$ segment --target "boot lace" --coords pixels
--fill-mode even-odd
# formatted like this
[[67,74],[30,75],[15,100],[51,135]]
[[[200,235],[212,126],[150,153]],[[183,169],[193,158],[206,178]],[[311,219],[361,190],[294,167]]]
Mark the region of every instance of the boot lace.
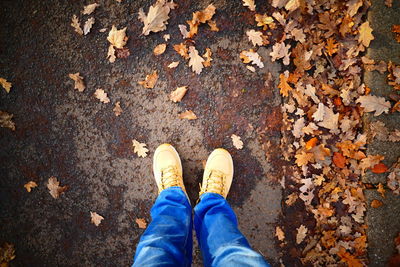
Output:
[[164,189],[174,186],[178,186],[183,188],[183,185],[181,181],[182,180],[181,177],[178,172],[177,168],[174,166],[168,166],[168,167],[161,169],[161,185],[160,192]]
[[208,178],[206,179],[205,184],[202,185],[200,193],[200,197],[203,193],[210,192],[211,192],[219,194],[223,196],[224,196],[225,190],[225,184],[226,176],[223,172],[216,170],[211,170]]

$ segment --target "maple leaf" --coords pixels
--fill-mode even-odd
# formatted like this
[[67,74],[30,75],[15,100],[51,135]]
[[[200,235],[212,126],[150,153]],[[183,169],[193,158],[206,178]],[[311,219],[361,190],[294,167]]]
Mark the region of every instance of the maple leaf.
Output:
[[12,85],[12,84],[5,79],[4,78],[0,78],[0,83],[7,93],[9,93],[11,89]]
[[291,46],[289,44],[287,45],[286,46],[284,42],[278,43],[278,42],[274,44],[272,48],[273,48],[272,52],[270,52],[271,60],[273,61],[283,58],[283,61],[284,65],[289,65],[290,61],[290,59],[289,57],[291,53],[290,54],[289,50]]
[[301,226],[297,228],[296,241],[297,244],[299,244],[303,241],[306,236],[308,229],[303,225],[301,225]]
[[165,0],[157,0],[156,3],[150,6],[147,16],[145,14],[142,8],[139,9],[139,19],[144,25],[142,32],[142,34],[147,35],[151,32],[157,32],[164,31],[168,23],[169,15],[170,11],[174,9],[177,5],[172,1],[168,2]]
[[179,65],[179,61],[173,61],[175,62],[171,62],[167,67],[173,69],[171,68],[175,68]]
[[285,239],[285,235],[282,229],[278,226],[276,226],[276,231],[275,235],[278,239],[279,241],[283,241]]
[[240,53],[240,57],[243,61],[245,63],[250,63],[250,62],[254,65],[258,66],[259,68],[263,68],[264,66],[261,56],[256,52],[255,52],[251,49],[248,51],[245,50]]
[[243,4],[243,6],[244,6],[248,7],[250,11],[255,11],[256,6],[254,0],[242,0]]
[[120,30],[118,30],[113,24],[112,28],[109,33],[107,39],[115,48],[122,48],[125,46],[128,39],[128,38],[126,35],[126,27]]
[[293,88],[289,85],[287,81],[288,79],[285,74],[286,73],[282,73],[279,75],[280,81],[278,85],[279,90],[280,88],[280,94],[283,96],[287,97],[290,94],[288,94]]
[[367,95],[365,96],[360,96],[356,101],[356,102],[361,104],[361,107],[363,107],[365,112],[371,112],[375,111],[374,116],[378,116],[383,113],[388,113],[389,109],[391,105],[389,101],[385,101],[385,97],[379,97],[371,95]]
[[99,225],[104,218],[104,217],[100,215],[95,212],[90,211],[91,218],[91,222],[97,226],[99,226]]
[[15,124],[12,120],[13,116],[14,115],[3,111],[0,111],[0,127],[7,128],[11,129],[11,130],[15,131]]
[[177,44],[173,46],[175,51],[184,58],[186,59],[190,59],[189,58],[188,50],[185,44],[183,43],[179,43],[181,44]]
[[31,192],[32,188],[34,188],[38,186],[36,182],[32,181],[29,181],[29,182],[24,185],[24,186],[27,191],[27,192]]
[[141,143],[136,140],[132,140],[132,144],[134,149],[134,153],[137,153],[138,156],[143,158],[146,157],[149,150],[145,147],[148,146],[144,143]]
[[82,12],[83,15],[89,15],[94,12],[94,10],[100,5],[96,3],[92,3],[94,4],[91,4],[84,6],[84,10]]
[[188,89],[187,90],[187,86],[177,87],[173,92],[171,92],[170,96],[170,100],[174,102],[174,103],[179,102],[180,102],[186,93]]
[[107,95],[103,89],[97,89],[94,94],[95,97],[101,101],[99,102],[105,103],[109,103],[110,101],[110,100]]
[[168,44],[160,44],[156,46],[153,51],[154,55],[158,56],[159,55],[163,54],[165,52],[167,45]]
[[253,44],[254,46],[259,45],[257,46],[262,46],[263,44],[263,36],[262,32],[258,31],[256,31],[252,29],[252,30],[247,31],[246,33],[249,39]]
[[135,221],[140,229],[145,229],[147,226],[147,221],[146,223],[145,219],[141,218],[137,218]]
[[115,103],[115,106],[113,110],[115,114],[117,117],[120,116],[123,111],[121,107],[120,106],[120,101],[119,101]]
[[198,53],[194,46],[190,46],[189,49],[189,67],[192,67],[192,71],[196,73],[196,74],[200,74],[204,66],[203,65],[204,60]]
[[68,186],[60,186],[60,182],[58,181],[56,177],[53,176],[48,179],[47,189],[48,187],[49,192],[54,199],[56,199],[63,193],[68,189]]
[[216,7],[212,4],[208,5],[204,10],[194,12],[193,15],[192,20],[187,22],[189,25],[190,29],[187,35],[187,38],[192,38],[196,35],[198,31],[198,27],[201,23],[205,23],[212,19],[212,18],[215,13]]
[[271,28],[274,27],[274,19],[266,14],[255,14],[255,21],[257,22],[257,26],[262,26],[263,28],[263,30],[267,30],[269,25]]
[[179,118],[182,119],[193,120],[197,119],[197,117],[194,112],[190,110],[186,110],[186,111],[180,114],[179,113]]
[[75,81],[74,89],[76,89],[80,92],[83,92],[86,87],[85,86],[83,81],[83,77],[79,75],[81,74],[79,72],[74,74],[69,74],[69,78],[70,78]]
[[243,143],[240,136],[238,136],[234,134],[231,135],[232,142],[235,148],[239,150],[243,148]]
[[211,50],[210,48],[206,48],[206,52],[203,54],[203,58],[205,58],[205,62],[204,60],[203,65],[205,67],[209,67],[211,66],[211,62],[213,59],[211,58],[212,54]]
[[154,71],[154,72],[148,75],[146,75],[146,77],[144,81],[139,81],[138,83],[146,88],[150,88],[150,89],[154,88],[155,85],[158,79],[158,76],[157,71]]
[[358,42],[363,44],[366,47],[368,47],[370,43],[374,38],[374,37],[372,34],[372,29],[369,24],[369,21],[366,21],[360,26],[359,31],[359,35]]
[[80,35],[83,35],[83,30],[81,28],[80,23],[78,17],[74,14],[72,18],[71,26],[74,28],[75,32],[76,32]]
[[83,29],[84,35],[87,35],[90,31],[94,23],[95,23],[95,19],[92,17],[88,19],[85,23]]

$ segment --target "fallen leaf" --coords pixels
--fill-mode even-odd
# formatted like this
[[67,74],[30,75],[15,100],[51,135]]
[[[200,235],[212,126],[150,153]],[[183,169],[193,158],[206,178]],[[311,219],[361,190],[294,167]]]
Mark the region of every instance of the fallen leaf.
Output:
[[95,23],[95,19],[92,17],[88,19],[85,23],[83,29],[84,35],[87,35],[90,31],[94,23]]
[[288,94],[293,88],[288,84],[287,79],[288,79],[284,73],[282,73],[279,75],[280,81],[278,85],[279,90],[280,88],[280,94],[283,96],[288,97],[289,94]]
[[209,67],[211,66],[211,62],[213,59],[211,58],[212,54],[211,50],[210,48],[206,48],[206,51],[204,55],[203,54],[203,58],[205,58],[205,61],[203,63],[204,67]]
[[89,15],[94,12],[94,10],[100,5],[96,3],[92,3],[94,4],[91,4],[84,6],[84,10],[82,12],[83,15]]
[[376,199],[372,200],[370,205],[371,205],[372,208],[378,208],[382,206],[383,204],[382,202]]
[[365,96],[360,96],[356,101],[356,102],[361,104],[361,107],[363,107],[365,112],[371,112],[375,111],[374,116],[378,116],[383,113],[388,113],[389,109],[391,105],[389,101],[385,101],[385,97],[379,97],[371,95],[367,95]]
[[184,58],[186,59],[190,59],[189,58],[188,50],[185,44],[183,43],[179,43],[181,44],[177,44],[173,46],[175,51]]
[[384,199],[385,197],[385,193],[386,189],[385,191],[384,187],[382,183],[379,183],[378,186],[377,192],[379,192]]
[[91,222],[97,226],[99,226],[99,225],[104,218],[105,217],[103,217],[95,212],[90,211],[91,218]]
[[254,72],[257,70],[252,66],[246,65],[246,67],[249,71]]
[[198,27],[201,23],[205,23],[212,19],[212,18],[215,13],[216,7],[212,4],[208,5],[204,10],[194,12],[193,15],[192,20],[187,22],[189,25],[190,29],[187,35],[187,38],[192,38],[196,35],[198,31]]
[[256,52],[255,52],[251,49],[248,51],[245,50],[240,53],[240,57],[243,61],[243,63],[251,63],[259,67],[259,68],[263,68],[264,66],[261,56]]
[[78,17],[74,14],[72,18],[71,26],[74,28],[75,32],[76,32],[80,35],[83,35],[83,30],[81,28],[80,23]]
[[142,34],[147,35],[151,32],[157,32],[164,31],[168,23],[169,15],[170,11],[174,9],[177,5],[172,1],[168,2],[165,0],[157,0],[156,3],[150,6],[147,16],[144,12],[142,8],[139,9],[139,20],[144,23]]
[[27,192],[31,192],[32,188],[34,188],[38,186],[36,182],[32,181],[30,181],[23,186],[26,188]]
[[196,73],[196,74],[200,74],[204,66],[203,65],[204,60],[198,53],[194,46],[190,46],[189,49],[189,67],[192,67],[192,71]]
[[374,38],[374,37],[372,34],[372,29],[369,24],[369,21],[366,21],[360,26],[359,31],[359,35],[358,42],[363,44],[366,47],[368,47],[370,43]]
[[306,165],[310,162],[313,162],[314,160],[314,154],[312,153],[307,153],[304,151],[301,152],[295,155],[296,160],[295,163],[300,167]]
[[292,12],[298,8],[300,7],[300,0],[289,0],[285,6],[285,9],[290,12]]
[[334,54],[338,51],[338,48],[339,44],[335,42],[335,39],[333,38],[328,38],[327,43],[325,47],[327,51],[328,55],[332,56]]
[[279,241],[283,241],[285,239],[285,235],[282,229],[278,226],[276,226],[276,231],[275,235],[278,239]]
[[13,116],[14,115],[3,111],[0,111],[0,127],[7,128],[11,129],[11,130],[15,131],[15,124],[12,120]]
[[170,63],[168,66],[168,68],[175,68],[179,65],[179,61],[177,61]]
[[158,76],[157,71],[154,71],[154,72],[148,75],[146,75],[146,77],[144,81],[139,81],[138,83],[146,88],[150,88],[150,89],[154,88],[155,85],[158,79]]
[[194,120],[198,118],[197,117],[193,111],[189,110],[188,110],[184,112],[179,114],[179,118],[182,119]]
[[56,199],[63,193],[68,189],[68,186],[60,186],[60,182],[58,181],[56,177],[53,176],[48,179],[47,189],[48,187],[49,192],[54,199]]
[[183,39],[184,39],[188,38],[189,32],[187,30],[187,26],[185,25],[178,25],[178,27],[182,35]]
[[346,159],[343,155],[344,154],[342,154],[338,152],[334,152],[333,157],[332,159],[334,164],[339,168],[345,168],[347,160]]
[[252,29],[252,30],[247,31],[246,34],[254,46],[259,45],[257,46],[262,46],[263,44],[263,33],[259,31],[256,31]]
[[141,218],[137,218],[135,221],[140,229],[145,229],[147,226],[147,221],[146,223],[145,219]]
[[125,46],[128,39],[128,38],[126,35],[126,27],[120,30],[119,30],[113,25],[108,35],[107,40],[116,48],[122,48]]
[[384,163],[379,163],[375,165],[374,165],[372,169],[370,170],[374,173],[378,174],[387,172],[388,168],[387,167]]
[[163,39],[167,42],[170,38],[170,34],[164,34],[163,37]]
[[83,92],[86,87],[83,81],[83,77],[79,75],[81,74],[79,72],[74,74],[69,74],[69,78],[70,78],[75,81],[74,89],[76,89],[80,92]]
[[289,65],[290,61],[290,59],[289,57],[291,53],[290,54],[289,50],[291,46],[289,44],[287,45],[286,46],[284,42],[278,42],[271,48],[273,49],[271,53],[270,51],[271,60],[273,61],[283,58],[283,61],[284,65]]
[[269,25],[272,28],[274,24],[274,19],[266,14],[255,14],[255,21],[257,22],[257,26],[263,27],[263,30],[267,30]]
[[220,31],[219,30],[219,29],[217,25],[215,20],[210,20],[206,23],[210,26],[210,30],[216,32]]
[[111,43],[108,50],[107,57],[105,58],[108,58],[111,63],[115,62],[116,58],[115,53],[115,49],[113,45]]
[[297,228],[296,241],[297,244],[299,244],[303,241],[306,236],[308,229],[303,225],[301,225],[301,226]]
[[243,143],[240,136],[238,136],[234,134],[231,135],[232,142],[235,148],[239,150],[243,148]]
[[318,142],[318,138],[316,137],[315,137],[311,138],[311,139],[307,141],[305,146],[306,150],[309,150],[316,146],[317,142]]
[[134,153],[137,153],[138,156],[143,158],[146,157],[149,150],[145,147],[148,146],[144,143],[141,143],[136,140],[132,140],[132,144],[134,149]]
[[243,2],[243,6],[244,6],[248,7],[250,11],[255,11],[256,6],[254,2],[254,0],[242,0]]
[[154,55],[158,56],[159,55],[163,54],[165,52],[167,45],[165,44],[160,44],[156,46],[153,51]]
[[9,93],[11,89],[12,85],[12,84],[5,79],[4,78],[0,78],[0,83],[7,93]]
[[115,106],[113,110],[114,112],[117,117],[121,115],[123,111],[121,107],[120,106],[120,101],[119,101],[115,103]]
[[179,102],[180,102],[186,93],[188,89],[187,90],[187,86],[177,87],[173,92],[171,92],[170,96],[170,100],[174,102],[174,103]]
[[110,100],[107,95],[103,89],[97,89],[94,94],[95,97],[101,101],[99,102],[105,103],[109,103],[110,101]]
[[15,259],[15,249],[14,245],[6,242],[0,246],[0,266],[3,267],[10,267],[9,262]]

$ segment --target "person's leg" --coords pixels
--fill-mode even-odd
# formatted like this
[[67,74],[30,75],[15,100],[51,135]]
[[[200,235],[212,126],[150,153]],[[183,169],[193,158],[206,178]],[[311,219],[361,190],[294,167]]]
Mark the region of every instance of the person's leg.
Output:
[[223,149],[216,149],[210,155],[206,163],[200,195],[200,201],[196,206],[194,210],[194,223],[196,232],[203,258],[204,266],[270,266],[260,254],[251,249],[249,244],[243,234],[239,231],[236,216],[226,200],[233,178],[233,162],[229,152]]
[[180,187],[171,187],[161,192],[152,208],[151,213],[152,220],[143,234],[137,247],[133,266],[190,266],[192,258],[192,209],[186,195]]
[[153,160],[153,170],[156,182],[160,193],[151,211],[152,220],[142,236],[137,247],[133,266],[190,266],[192,259],[192,210],[187,195],[186,195],[182,177],[182,165],[178,154],[174,148],[168,144],[163,144],[156,149]]

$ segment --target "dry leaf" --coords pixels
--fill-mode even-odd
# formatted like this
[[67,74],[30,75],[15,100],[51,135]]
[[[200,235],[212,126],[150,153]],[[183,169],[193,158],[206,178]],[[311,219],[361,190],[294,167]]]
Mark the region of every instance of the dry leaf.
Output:
[[84,10],[82,12],[83,15],[89,15],[94,12],[94,11],[96,8],[97,7],[100,5],[96,3],[92,3],[94,4],[91,4],[84,6]]
[[99,102],[105,103],[109,103],[110,101],[110,100],[107,95],[103,89],[97,89],[94,94],[95,97],[101,101]]
[[298,8],[299,6],[300,8],[300,0],[289,0],[285,6],[285,9],[290,12],[292,12]]
[[176,103],[176,102],[180,102],[186,93],[188,89],[187,90],[187,86],[181,86],[183,87],[179,87],[170,94],[170,100]]
[[168,68],[175,68],[179,65],[179,61],[177,61],[170,63],[168,66]]
[[2,243],[0,247],[0,266],[3,267],[10,267],[9,262],[15,259],[15,248],[13,244],[10,244],[6,242],[4,243]]
[[298,244],[299,244],[303,241],[306,236],[308,229],[303,225],[301,225],[298,229],[297,227],[296,242]]
[[210,20],[207,22],[210,27],[210,30],[216,32],[220,31],[219,30],[218,26],[217,25],[215,20]]
[[231,135],[232,142],[235,148],[239,150],[243,148],[243,143],[240,136],[238,136],[234,134]]
[[203,65],[204,60],[198,53],[194,46],[190,46],[189,49],[189,67],[192,67],[192,71],[196,73],[196,74],[200,74],[204,66]]
[[95,212],[90,211],[91,218],[91,222],[97,226],[99,226],[99,225],[104,218],[105,217],[103,217]]
[[280,94],[283,96],[287,97],[289,95],[289,91],[293,90],[293,88],[289,85],[287,81],[288,79],[285,74],[286,73],[281,73],[279,77],[280,79],[280,83],[279,81],[278,87],[280,90]]
[[115,106],[113,110],[115,114],[117,117],[120,116],[123,111],[121,107],[120,106],[120,101],[119,101],[115,103]]
[[276,231],[275,235],[278,239],[279,241],[283,241],[285,239],[285,235],[282,229],[278,226],[276,226]]
[[308,153],[304,151],[301,151],[301,152],[295,155],[296,160],[295,163],[300,167],[306,165],[310,162],[313,162],[314,160],[314,154],[312,153]]
[[255,21],[257,22],[257,26],[262,26],[263,28],[263,30],[267,30],[269,25],[271,28],[275,27],[274,24],[274,19],[266,14],[255,14]]
[[376,199],[372,200],[370,205],[371,205],[372,208],[378,208],[382,206],[383,204],[382,202]]
[[179,118],[182,119],[193,120],[197,119],[197,117],[193,111],[189,110],[188,110],[184,112],[180,114],[179,113]]
[[179,43],[181,44],[177,44],[173,46],[175,51],[184,58],[187,59],[189,58],[188,50],[185,44],[183,43]]
[[156,46],[153,51],[154,55],[158,56],[159,55],[163,54],[165,52],[167,45],[165,44],[160,44]]
[[120,30],[117,30],[117,29],[113,24],[112,28],[109,33],[107,39],[115,48],[122,48],[125,46],[128,39],[128,38],[126,35],[126,27]]
[[347,161],[345,157],[344,157],[342,153],[336,152],[334,152],[332,160],[333,160],[334,164],[338,167],[343,169],[344,168],[345,168]]
[[170,38],[170,34],[164,34],[163,37],[163,39],[167,42]]
[[145,219],[141,218],[137,218],[135,221],[140,229],[145,229],[147,227],[147,223],[146,223]]
[[116,58],[115,53],[115,49],[113,45],[111,43],[108,50],[107,57],[105,58],[108,58],[111,63],[115,62]]
[[254,72],[257,70],[252,66],[246,65],[246,67],[249,71]]
[[375,165],[371,168],[371,172],[376,173],[378,174],[387,172],[388,168],[387,167],[384,163],[379,163]]
[[255,52],[251,49],[248,51],[245,50],[240,53],[240,57],[243,61],[243,63],[251,63],[259,67],[259,68],[263,68],[264,66],[261,56],[256,52]]
[[15,124],[12,120],[13,116],[14,115],[3,111],[0,111],[0,127],[7,128],[11,129],[11,130],[15,131]]
[[80,92],[83,92],[86,87],[85,86],[83,81],[83,77],[79,75],[81,74],[80,73],[77,73],[73,74],[69,74],[69,78],[70,78],[75,81],[74,89],[76,89]]
[[208,7],[201,11],[197,11],[193,13],[193,17],[191,21],[187,21],[188,25],[189,23],[190,28],[189,32],[187,34],[187,38],[192,38],[196,35],[198,31],[198,27],[201,23],[205,23],[212,19],[212,18],[215,13],[216,7],[212,4],[211,3]]
[[327,43],[325,47],[327,51],[328,55],[332,56],[334,54],[338,51],[338,48],[339,44],[335,42],[335,39],[333,38],[328,38]]
[[290,61],[290,59],[289,57],[291,53],[290,54],[289,50],[291,46],[289,44],[287,45],[286,46],[284,42],[278,43],[278,42],[272,47],[273,49],[271,53],[270,51],[271,60],[273,61],[283,58],[283,61],[284,65],[289,65]]
[[210,48],[206,48],[206,51],[204,55],[203,54],[203,58],[205,58],[205,61],[203,63],[204,67],[209,67],[211,66],[211,62],[213,59],[211,58],[212,54],[211,50]]
[[137,153],[138,156],[143,158],[146,157],[149,150],[145,147],[148,146],[144,143],[141,143],[136,140],[132,140],[132,144],[134,149],[134,153]]
[[32,188],[34,188],[38,186],[36,182],[32,181],[30,181],[23,186],[26,188],[27,192],[31,192]]
[[58,181],[56,177],[53,176],[48,179],[47,189],[48,187],[49,192],[54,199],[56,199],[63,193],[68,189],[68,186],[60,186],[60,182]]
[[365,96],[360,96],[356,101],[356,102],[361,104],[361,107],[363,107],[365,112],[371,112],[375,111],[374,116],[378,116],[383,113],[388,113],[389,109],[391,105],[389,101],[385,101],[385,97],[379,97],[371,95],[367,95]]
[[370,43],[374,38],[374,37],[372,34],[372,29],[369,24],[369,21],[366,21],[360,26],[359,31],[359,35],[358,42],[363,44],[366,47],[368,47]]
[[249,39],[255,47],[257,44],[258,46],[262,46],[263,44],[263,36],[262,32],[258,31],[256,31],[252,29],[252,30],[247,31],[246,33]]
[[0,78],[0,83],[7,93],[9,93],[11,89],[12,85],[12,84],[5,79],[4,78]]
[[177,5],[172,1],[168,2],[165,0],[157,0],[156,3],[150,6],[147,16],[145,14],[142,8],[139,9],[139,19],[144,25],[142,32],[142,34],[147,35],[151,32],[157,32],[165,30],[168,23],[169,16],[170,10],[174,9]]
[[248,7],[250,11],[255,11],[256,6],[254,2],[254,0],[242,0],[243,2],[243,6],[247,6]]
[[83,30],[85,36],[86,35],[90,32],[90,31],[92,27],[95,22],[95,19],[92,17],[90,18],[85,22]]
[[384,188],[382,183],[379,183],[378,186],[377,192],[379,192],[384,199],[385,197],[385,192],[386,190]]
[[154,72],[148,75],[146,75],[145,81],[139,81],[138,83],[146,88],[150,88],[150,89],[154,88],[155,85],[158,79],[158,76],[157,71],[154,71]]
[[83,35],[83,31],[80,26],[80,23],[78,17],[74,14],[72,18],[71,26],[74,28],[75,32],[76,32],[80,35]]
[[187,30],[187,26],[185,25],[178,25],[178,27],[182,35],[183,39],[184,39],[188,38],[189,32]]

